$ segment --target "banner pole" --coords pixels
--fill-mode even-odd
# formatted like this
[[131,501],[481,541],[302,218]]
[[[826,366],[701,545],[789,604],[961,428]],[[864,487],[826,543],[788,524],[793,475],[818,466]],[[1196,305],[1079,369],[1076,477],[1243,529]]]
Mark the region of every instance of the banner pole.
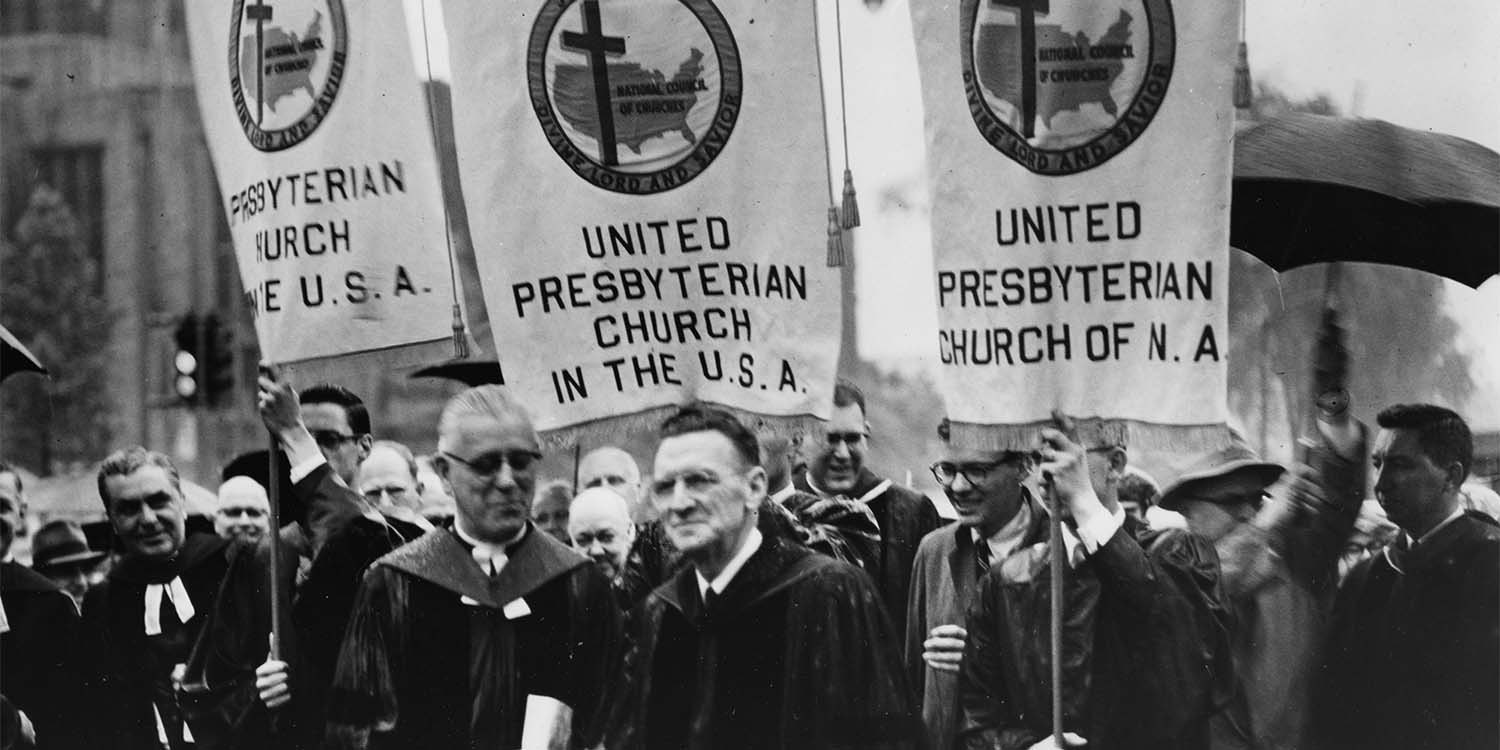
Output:
[[1050,516],[1050,574],[1050,634],[1052,705],[1052,733],[1056,747],[1065,747],[1063,739],[1063,707],[1061,658],[1062,654],[1063,578],[1065,570],[1064,547],[1061,530],[1060,504],[1055,489],[1049,485],[1047,493]]
[[268,434],[269,439],[268,456],[268,509],[269,531],[268,537],[270,558],[268,567],[270,580],[269,585],[271,600],[271,637],[269,659],[280,661],[282,641],[281,619],[282,600],[281,591],[282,583],[280,571],[281,562],[280,557],[281,545],[279,532],[280,528],[279,507],[280,484],[279,455],[280,449],[276,436]]

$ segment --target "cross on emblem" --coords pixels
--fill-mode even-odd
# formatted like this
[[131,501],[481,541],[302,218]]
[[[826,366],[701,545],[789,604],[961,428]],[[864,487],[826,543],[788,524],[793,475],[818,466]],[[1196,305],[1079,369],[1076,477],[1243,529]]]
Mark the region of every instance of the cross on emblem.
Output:
[[1020,22],[1021,50],[1021,104],[1022,134],[1029,139],[1035,136],[1036,104],[1036,44],[1035,13],[1046,14],[1050,12],[1050,0],[992,0],[993,5],[1016,9]]
[[246,18],[256,22],[257,81],[256,95],[257,103],[257,126],[262,125],[264,112],[264,58],[263,27],[265,22],[272,19],[273,8],[265,4],[265,0],[256,0],[255,4],[246,7]]
[[595,97],[599,123],[601,159],[606,166],[618,166],[618,156],[607,65],[607,55],[623,55],[626,49],[624,37],[609,37],[603,34],[597,0],[583,0],[583,15],[584,27],[582,32],[564,31],[561,36],[562,48],[587,54],[594,83]]

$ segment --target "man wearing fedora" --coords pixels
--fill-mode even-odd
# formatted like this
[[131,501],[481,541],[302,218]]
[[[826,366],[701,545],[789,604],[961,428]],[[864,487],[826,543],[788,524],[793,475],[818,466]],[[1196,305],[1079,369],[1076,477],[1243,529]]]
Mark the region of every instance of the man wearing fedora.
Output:
[[83,531],[77,523],[69,520],[57,520],[44,525],[34,536],[32,549],[33,569],[49,579],[71,597],[77,607],[81,607],[84,597],[90,586],[98,581],[100,563],[108,556],[106,552],[91,549]]
[[1311,682],[1337,561],[1359,507],[1363,450],[1362,429],[1343,415],[1336,424],[1326,419],[1320,425],[1320,443],[1307,445],[1311,465],[1303,468],[1270,500],[1265,493],[1285,472],[1281,465],[1260,460],[1237,433],[1229,446],[1204,456],[1164,489],[1159,507],[1185,515],[1191,531],[1213,543],[1220,559],[1225,597],[1235,617],[1231,643],[1237,683],[1232,699],[1210,724],[1212,750],[1264,750],[1303,747]]

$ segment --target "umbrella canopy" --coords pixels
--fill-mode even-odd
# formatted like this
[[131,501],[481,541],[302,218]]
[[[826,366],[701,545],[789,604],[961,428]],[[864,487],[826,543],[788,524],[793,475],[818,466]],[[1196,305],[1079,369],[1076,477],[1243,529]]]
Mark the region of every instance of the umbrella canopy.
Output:
[[437,378],[455,380],[470,386],[504,383],[501,367],[496,360],[457,360],[428,367],[412,372],[410,378]]
[[1236,134],[1230,244],[1253,254],[1278,271],[1320,262],[1357,261],[1403,266],[1430,272],[1476,287],[1500,271],[1500,154],[1458,137],[1400,127],[1380,120],[1340,118],[1294,113],[1251,124]]
[[0,325],[0,381],[14,374],[28,371],[47,374],[47,370],[31,352],[8,330]]

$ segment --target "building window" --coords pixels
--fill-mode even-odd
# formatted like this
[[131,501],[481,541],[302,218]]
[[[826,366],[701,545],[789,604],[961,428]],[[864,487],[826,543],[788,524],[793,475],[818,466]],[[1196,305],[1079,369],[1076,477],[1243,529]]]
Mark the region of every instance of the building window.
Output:
[[0,36],[49,33],[106,36],[107,18],[108,3],[104,0],[0,0]]

